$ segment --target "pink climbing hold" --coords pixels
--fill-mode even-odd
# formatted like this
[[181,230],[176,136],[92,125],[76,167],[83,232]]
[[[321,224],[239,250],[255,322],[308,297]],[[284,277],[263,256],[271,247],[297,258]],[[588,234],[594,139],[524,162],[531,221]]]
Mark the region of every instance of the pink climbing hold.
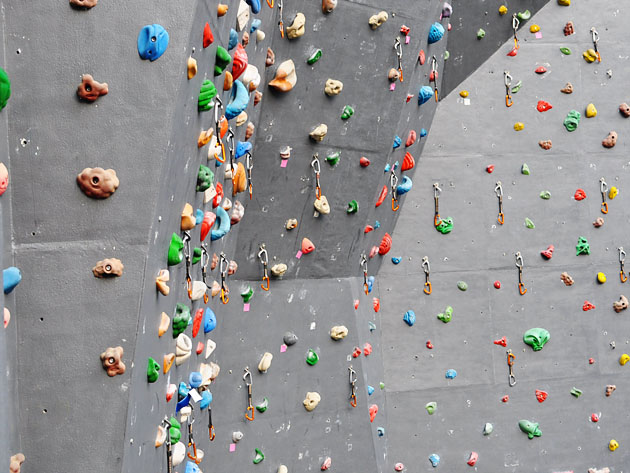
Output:
[[248,63],[248,57],[246,52],[244,48],[241,44],[238,44],[236,50],[234,54],[233,62],[232,73],[233,80],[236,80],[244,72],[247,67]]
[[328,470],[331,466],[331,462],[332,462],[330,457],[327,457],[324,461],[321,466],[321,471],[325,471]]
[[417,135],[415,131],[416,130],[410,130],[405,144],[406,147],[412,146],[416,141]]
[[383,237],[379,246],[378,252],[380,255],[384,255],[388,253],[390,251],[392,244],[392,238],[387,232]]
[[478,453],[473,451],[472,451],[467,462],[468,465],[473,467],[478,459]]
[[592,414],[591,415],[591,421],[595,423],[599,421],[599,415],[595,413],[594,413]]
[[399,462],[395,464],[394,469],[395,471],[400,472],[404,470],[404,464]]
[[552,258],[553,252],[555,248],[554,249],[554,245],[549,245],[547,249],[542,251],[541,252],[542,257],[548,260]]
[[369,256],[370,260],[371,259],[378,254],[378,252],[379,248],[377,246],[373,246],[370,251]]
[[177,391],[177,386],[174,384],[169,384],[167,388],[166,395],[166,401],[169,402]]
[[421,49],[418,56],[418,59],[421,65],[424,65],[426,58],[426,56],[424,50]]
[[355,299],[354,302],[354,306],[355,310],[357,310],[359,306],[360,302],[359,299]]
[[375,404],[374,404],[369,407],[370,422],[373,422],[378,411],[378,406]]
[[363,353],[365,357],[369,356],[372,352],[373,349],[370,343],[365,343],[363,349]]
[[196,350],[196,354],[198,355],[202,353],[204,349],[204,342],[199,341]]

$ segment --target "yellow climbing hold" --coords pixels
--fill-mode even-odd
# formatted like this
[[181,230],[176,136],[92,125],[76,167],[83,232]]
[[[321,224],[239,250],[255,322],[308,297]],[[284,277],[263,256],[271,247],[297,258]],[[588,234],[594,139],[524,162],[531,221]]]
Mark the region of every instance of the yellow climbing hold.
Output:
[[586,117],[589,118],[595,117],[597,114],[597,110],[594,105],[595,104],[590,103],[586,108]]
[[619,193],[618,188],[617,188],[614,186],[612,186],[609,191],[609,195],[608,195],[611,200],[615,198],[618,194]]
[[469,92],[467,90],[464,90],[460,91],[459,95],[463,98],[465,98],[469,96]]
[[516,122],[514,125],[514,130],[517,131],[522,131],[524,128],[524,123],[520,122]]
[[505,5],[501,5],[498,11],[500,15],[505,15],[508,11],[507,7]]
[[609,443],[609,449],[610,451],[614,451],[618,448],[619,444],[615,439],[611,439]]
[[532,24],[530,27],[530,31],[531,33],[535,33],[540,31],[540,29],[539,25],[535,24]]
[[602,284],[606,282],[606,275],[602,272],[598,272],[597,275],[597,279],[598,283]]
[[629,360],[630,362],[630,355],[629,355],[625,353],[623,354],[622,354],[619,360],[620,365],[625,365]]
[[562,6],[570,6],[571,0],[558,0],[558,4]]
[[586,62],[590,63],[594,62],[597,58],[597,54],[594,49],[590,48],[583,53],[583,57]]

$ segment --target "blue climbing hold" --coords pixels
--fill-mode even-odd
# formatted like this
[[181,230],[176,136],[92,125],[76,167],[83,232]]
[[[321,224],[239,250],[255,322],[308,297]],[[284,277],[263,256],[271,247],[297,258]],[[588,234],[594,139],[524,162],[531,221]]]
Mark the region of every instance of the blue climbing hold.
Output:
[[391,168],[391,165],[388,163],[387,163],[384,168],[384,173],[386,173],[390,172]]
[[403,319],[405,323],[409,326],[413,326],[415,323],[416,319],[416,315],[414,311],[412,310],[408,310],[404,315]]
[[404,176],[401,183],[397,186],[396,191],[398,196],[402,195],[410,191],[412,187],[412,181],[408,176]]
[[400,162],[396,161],[393,166],[393,168],[392,166],[393,170],[397,170],[399,166],[399,163]]
[[452,369],[448,369],[446,372],[445,377],[448,379],[454,379],[457,375],[457,374],[456,370]]
[[373,285],[375,281],[375,277],[373,276],[369,276],[367,280],[368,288],[368,293],[370,293],[372,291]]
[[250,34],[255,32],[255,31],[259,29],[262,23],[260,19],[256,18],[257,19],[253,19],[251,25],[250,30]]
[[237,143],[235,151],[235,159],[238,159],[243,156],[248,152],[252,152],[253,147],[251,142],[245,142],[237,141]]
[[437,467],[439,465],[440,461],[440,456],[434,453],[429,456],[429,460],[431,463],[433,467]]
[[215,313],[208,306],[205,310],[204,315],[204,333],[208,333],[215,329],[217,324],[217,321]]
[[377,219],[374,224],[374,228],[376,229],[380,228],[381,225],[379,221]]
[[400,137],[397,134],[394,138],[393,145],[393,149],[395,149],[401,146],[402,141]]
[[3,270],[3,279],[4,293],[9,294],[20,283],[22,278],[20,270],[16,267],[11,266]]
[[421,139],[422,137],[426,137],[428,133],[426,129],[422,128],[420,131],[420,135]]
[[246,3],[250,6],[252,13],[257,14],[259,13],[261,8],[261,4],[260,0],[246,0]]
[[197,388],[201,386],[202,380],[202,376],[200,372],[196,372],[194,371],[190,373],[189,378],[189,383],[191,388]]
[[184,407],[188,406],[190,403],[190,396],[188,393],[182,400],[178,401],[177,405],[176,406],[176,413],[177,413]]
[[186,383],[182,381],[179,385],[178,390],[178,397],[181,401],[184,397],[188,395],[190,389],[189,388],[186,384]]
[[230,218],[226,211],[219,205],[216,210],[216,219],[215,224],[211,231],[211,241],[215,241],[220,239],[224,237],[229,231],[231,226]]
[[159,24],[145,25],[139,33],[137,41],[138,52],[141,58],[147,60],[154,61],[160,57],[167,49],[169,41],[169,36],[167,31]]
[[201,393],[202,398],[200,402],[199,401],[199,406],[201,410],[208,408],[208,407],[211,403],[213,399],[212,393],[206,390]]
[[401,257],[392,257],[391,259],[393,264],[398,265],[401,261]]
[[225,110],[225,116],[227,120],[233,119],[246,109],[249,101],[249,95],[247,89],[241,81],[235,80],[233,84],[231,92],[232,100],[227,106]]
[[429,86],[422,86],[419,91],[418,98],[418,104],[421,105],[427,102],[433,95],[433,89]]
[[378,427],[377,430],[377,434],[379,437],[383,437],[385,433],[385,429],[382,427]]
[[185,472],[186,473],[200,473],[200,469],[198,465],[196,463],[189,461],[187,461]]
[[199,225],[200,224],[203,222],[204,215],[204,211],[200,209],[196,209],[196,213],[195,216],[196,220],[195,225]]
[[230,29],[228,47],[228,51],[233,49],[233,48],[237,46],[238,42],[238,35],[236,31],[232,28]]
[[368,385],[367,388],[368,395],[372,395],[373,394],[375,390],[373,386]]
[[431,25],[428,36],[428,44],[432,44],[442,39],[444,35],[445,31],[444,27],[438,22],[436,22]]

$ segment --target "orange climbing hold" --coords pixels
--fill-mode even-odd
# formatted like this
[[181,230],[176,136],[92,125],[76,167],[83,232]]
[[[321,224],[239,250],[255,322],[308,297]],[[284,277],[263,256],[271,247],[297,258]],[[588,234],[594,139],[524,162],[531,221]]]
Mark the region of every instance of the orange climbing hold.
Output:
[[245,168],[243,163],[239,162],[232,178],[233,189],[232,191],[233,197],[238,193],[242,192],[246,189],[247,183],[247,178]]
[[203,48],[207,48],[209,46],[214,42],[214,38],[208,22],[206,22],[203,32]]
[[315,250],[315,245],[308,238],[304,237],[301,244],[301,250],[303,254],[308,254]]
[[390,251],[392,243],[392,238],[387,232],[383,237],[379,246],[378,252],[380,255],[384,255],[388,253]]
[[375,207],[379,207],[384,201],[387,195],[388,191],[387,187],[385,184],[382,189],[378,199],[375,205]]
[[415,161],[412,155],[408,152],[406,152],[405,156],[404,156],[401,168],[401,171],[407,171],[413,169],[415,165]]

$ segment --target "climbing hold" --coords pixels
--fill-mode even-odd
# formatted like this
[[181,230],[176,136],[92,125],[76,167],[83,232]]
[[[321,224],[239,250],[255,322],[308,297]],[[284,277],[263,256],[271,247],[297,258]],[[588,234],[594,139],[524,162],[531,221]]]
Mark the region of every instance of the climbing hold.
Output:
[[620,295],[620,297],[619,301],[614,301],[613,304],[613,308],[617,314],[623,310],[627,309],[628,305],[628,300],[624,295]]
[[378,313],[380,310],[380,299],[375,297],[372,299],[374,312]]
[[549,332],[543,328],[532,328],[525,332],[523,336],[523,340],[525,344],[530,345],[534,351],[540,351],[549,340],[550,336]]
[[301,250],[303,254],[308,254],[315,250],[315,245],[308,238],[304,237],[301,244]]
[[399,462],[400,463],[396,463],[394,467],[394,470],[399,472],[404,470],[404,464]]
[[539,424],[526,420],[519,420],[519,427],[523,432],[528,434],[528,438],[533,440],[534,436],[539,437],[543,434],[542,433],[539,428]]
[[20,270],[16,267],[12,266],[3,270],[2,276],[3,278],[3,282],[4,294],[8,294],[12,292],[15,288],[21,282],[22,276]]
[[173,330],[173,338],[177,338],[187,327],[191,319],[190,310],[186,305],[181,303],[176,303],[175,313],[172,324]]
[[159,374],[160,366],[153,358],[149,357],[148,361],[147,374],[147,378],[149,383],[153,383],[157,381],[159,377]]
[[530,175],[530,171],[528,165],[525,163],[523,163],[521,167],[521,173],[524,175]]
[[266,411],[268,407],[268,398],[266,397],[264,397],[262,402],[256,405],[256,409],[257,411],[262,413]]
[[213,184],[214,174],[207,166],[201,165],[200,164],[197,176],[197,180],[196,191],[199,192],[205,192]]
[[590,246],[586,238],[581,236],[578,238],[578,242],[576,246],[576,256],[581,255],[589,255],[590,253]]
[[304,13],[298,12],[295,17],[292,23],[288,26],[286,30],[286,34],[288,39],[294,39],[303,36],[305,32],[305,18]]
[[413,326],[415,324],[416,318],[415,312],[412,310],[408,310],[404,315],[403,319],[405,323],[409,326]]
[[529,10],[525,10],[525,11],[517,13],[517,18],[521,21],[526,21],[530,19],[531,17],[531,13]]
[[614,147],[617,141],[617,134],[615,131],[611,131],[607,136],[602,142],[603,147],[607,148],[611,148]]
[[580,118],[581,118],[581,114],[575,110],[571,110],[568,114],[564,121],[564,125],[568,132],[576,131],[575,130],[579,124]]
[[330,457],[327,457],[322,464],[320,468],[322,470],[320,471],[325,471],[329,469],[331,465],[332,461]]
[[590,48],[583,52],[583,56],[584,60],[588,63],[591,63],[597,60],[598,56],[597,52],[592,48]]
[[121,375],[125,373],[126,367],[122,360],[123,354],[123,349],[120,345],[116,347],[108,347],[105,352],[101,353],[100,357],[103,367],[107,372],[108,376],[112,377],[117,375]]
[[384,201],[388,193],[388,189],[386,185],[384,185],[380,193],[376,203],[375,202],[375,207],[379,207]]
[[324,215],[328,215],[330,212],[330,207],[328,202],[326,196],[322,195],[320,198],[316,198],[314,202],[314,207],[316,211]]
[[288,473],[288,468],[284,465],[280,464],[276,472],[277,473]]
[[408,152],[407,151],[403,159],[403,161],[401,167],[401,172],[407,171],[413,169],[415,165],[415,161],[412,155]]
[[438,22],[434,22],[431,26],[429,31],[428,38],[428,44],[432,44],[442,39],[444,35],[445,31],[444,27]]
[[486,167],[486,171],[489,175],[490,174],[494,171],[495,167],[494,165],[489,165]]
[[439,223],[435,226],[436,230],[443,234],[447,234],[451,232],[453,228],[453,221],[452,217],[448,217],[444,219],[440,219]]
[[535,391],[535,395],[538,402],[540,403],[544,402],[547,398],[548,397],[548,393],[544,391],[536,389]]
[[407,138],[405,144],[406,147],[412,146],[416,141],[417,136],[415,131],[414,130],[410,130]]
[[617,187],[613,186],[612,186],[609,191],[608,195],[609,199],[613,199],[617,196],[619,192]]
[[469,96],[469,92],[466,90],[462,90],[461,92],[460,90],[459,96],[463,98],[467,98]]
[[597,282],[601,284],[604,284],[606,281],[606,277],[604,273],[602,272],[598,272],[597,275]]
[[620,365],[625,365],[629,360],[630,362],[630,355],[623,353],[625,354],[622,354],[619,360]]
[[225,4],[220,4],[219,2],[217,9],[217,16],[220,17],[224,16],[227,12],[229,7]]
[[283,337],[283,341],[285,345],[290,346],[294,345],[298,340],[298,338],[294,333],[290,332],[286,332]]
[[477,460],[478,460],[478,453],[473,451],[472,451],[469,456],[467,463],[469,466],[473,466],[475,465]]
[[242,75],[248,65],[248,57],[244,47],[240,43],[236,48],[236,49],[232,63],[232,76],[235,81]]
[[196,223],[196,218],[193,214],[193,208],[190,203],[186,203],[184,208],[181,214],[181,230],[184,231],[190,230],[195,227]]
[[535,226],[534,222],[530,219],[526,217],[525,220],[525,226],[529,229],[534,229],[535,227]]
[[[393,149],[396,149],[401,146],[402,140],[398,135],[395,135],[393,142],[393,146],[392,144]],[[388,172],[388,170],[384,171],[387,172]]]
[[226,49],[221,46],[217,46],[215,61],[214,72],[214,76],[217,76],[223,73],[227,66],[231,61],[231,57]]
[[531,33],[536,33],[540,31],[540,26],[536,24],[532,24],[529,29]]
[[330,335],[333,340],[341,340],[345,338],[348,334],[348,329],[345,325],[342,325],[338,326],[333,326],[330,331]]
[[440,320],[444,323],[449,323],[452,319],[453,312],[453,308],[451,306],[447,306],[443,313],[438,314],[437,317]]
[[448,369],[446,372],[445,377],[448,379],[454,379],[457,375],[457,374],[456,370],[452,369]]
[[421,105],[427,102],[434,94],[433,89],[429,86],[423,86],[419,89],[418,98],[418,104]]
[[501,16],[505,15],[508,11],[507,7],[505,5],[501,5],[498,11]]
[[515,94],[519,92],[522,86],[522,81],[519,80],[511,89],[512,94]]
[[477,39],[480,40],[484,38],[486,34],[485,30],[484,30],[481,28],[479,28],[476,35]]
[[547,111],[553,108],[552,105],[545,101],[541,101],[538,101],[536,109],[541,113]]
[[429,456],[429,460],[431,463],[433,467],[437,467],[439,465],[440,461],[440,456],[434,453]]
[[571,94],[573,91],[573,87],[571,83],[569,82],[568,81],[563,89],[561,89],[561,92],[567,94]]
[[542,149],[547,150],[551,149],[552,145],[552,141],[550,140],[545,140],[543,141],[539,141],[539,145]]
[[[623,103],[619,106],[619,110],[620,114],[626,118],[630,117],[630,107],[627,103]],[[0,110],[2,107],[1,96],[1,92],[0,95]],[[1,84],[0,87],[1,89]]]
[[338,151],[334,151],[336,152],[331,152],[327,154],[326,158],[325,158],[328,163],[332,166],[336,165],[339,161],[341,153]]
[[618,448],[619,444],[615,439],[611,439],[608,446],[610,451],[614,451]]
[[520,122],[516,122],[513,127],[515,131],[522,131],[524,128],[524,123]]
[[330,78],[326,80],[324,92],[329,96],[334,96],[339,94],[343,89],[343,84],[341,81]]
[[319,361],[319,357],[317,353],[313,349],[309,349],[307,353],[306,360],[307,364],[314,366]]
[[577,201],[580,201],[585,199],[586,198],[586,194],[584,190],[582,189],[577,189],[574,195],[574,199]]
[[119,185],[119,180],[117,177],[115,170],[111,169],[106,170],[97,166],[96,168],[85,168],[77,177],[77,183],[86,196],[97,199],[104,199],[109,197],[115,192]]
[[297,219],[288,219],[285,223],[285,227],[287,230],[291,230],[297,228],[298,224],[298,223]]
[[237,31],[232,28],[231,28],[229,33],[228,44],[227,50],[229,51],[236,47],[238,43],[238,35]]
[[244,303],[248,303],[251,299],[254,293],[252,288],[249,284],[241,294]]
[[393,264],[397,265],[398,264],[401,262],[402,258],[400,257],[392,257],[391,259]]
[[[80,99],[91,102],[96,101],[99,97],[108,93],[108,83],[100,83],[94,80],[90,74],[84,74],[82,77],[82,83],[78,86],[77,93]],[[2,71],[0,68],[0,111],[2,108],[2,94],[1,90],[2,86]]]
[[322,54],[322,50],[318,48],[307,58],[307,64],[312,65],[318,61],[321,58]]
[[237,127],[241,126],[247,122],[248,116],[246,112],[244,111],[243,110],[236,118],[236,122],[235,122]]
[[206,111],[211,110],[214,106],[214,102],[213,100],[217,93],[216,87],[214,85],[210,80],[206,79],[202,84],[199,95],[198,100],[198,111]]
[[353,200],[348,203],[347,214],[353,214],[357,212],[358,210],[358,202],[355,200]]
[[547,71],[546,67],[542,66],[539,66],[539,67],[535,69],[535,73],[539,74],[540,75],[546,73]]
[[561,47],[560,50],[562,54],[566,55],[570,55],[572,54],[571,50],[567,47]]
[[170,323],[170,317],[164,312],[161,313],[161,318],[160,323],[158,329],[158,336],[161,337],[168,329],[168,327]]
[[610,397],[610,396],[616,389],[616,385],[607,385],[605,391],[605,393],[606,397]]
[[541,253],[542,257],[548,260],[552,258],[554,249],[554,245],[549,245],[546,250],[541,251]]
[[319,142],[323,141],[323,140],[327,133],[328,129],[326,124],[318,124],[309,134],[310,138],[315,141]]
[[284,275],[288,269],[287,265],[283,263],[279,263],[271,267],[271,272],[274,277],[280,277]]
[[229,231],[231,227],[230,222],[230,218],[224,208],[219,205],[216,210],[216,219],[215,224],[211,231],[211,241],[215,241],[224,237]]
[[314,410],[317,406],[321,400],[321,396],[316,392],[307,392],[303,404],[306,410],[310,412]]
[[391,82],[395,82],[399,79],[400,75],[399,71],[398,70],[394,68],[390,68],[390,69],[388,72],[388,78],[390,81]]
[[333,11],[336,8],[337,4],[337,0],[322,0],[322,9],[323,13],[329,13]]
[[211,45],[214,41],[214,37],[209,24],[210,23],[206,22],[203,32],[203,48],[206,48]]
[[426,348],[429,349],[433,349],[433,346],[431,341],[429,340],[427,340],[426,344]]
[[262,462],[263,461],[265,457],[263,453],[259,448],[255,448],[255,456],[253,460],[254,465],[255,464],[258,464]]
[[203,219],[201,225],[200,237],[200,241],[204,241],[210,231],[216,220],[216,214],[209,211],[205,211]]
[[386,232],[382,239],[380,245],[379,244],[378,254],[383,255],[387,254],[390,251],[392,243],[392,237],[387,233]]
[[499,289],[501,288],[501,284],[500,281],[495,281],[493,285],[494,285],[495,289]]
[[594,304],[590,303],[589,301],[585,301],[582,307],[583,312],[584,311],[587,311],[592,310],[596,308]]
[[[595,413],[591,414],[591,421],[594,422],[598,422],[599,420],[599,415]],[[589,473],[593,473],[593,469],[589,469]],[[602,470],[597,470],[598,472]]]
[[429,415],[432,415],[435,411],[437,408],[437,402],[433,401],[431,402],[430,402],[425,405],[425,409],[426,409]]
[[111,277],[117,277],[121,276],[123,271],[124,267],[122,263],[119,259],[115,258],[109,258],[98,262],[92,269],[94,276],[98,278]]
[[380,12],[370,17],[368,22],[371,28],[374,30],[382,25],[382,24],[388,20],[388,13],[385,11],[380,11]]
[[495,339],[493,343],[497,345],[502,345],[500,346],[506,347],[507,345],[507,340],[505,336],[500,339],[496,340]]
[[185,362],[190,357],[192,350],[192,342],[190,338],[186,334],[182,333],[177,337],[176,344],[175,364],[178,366]]
[[157,59],[166,51],[169,41],[169,36],[167,31],[159,24],[154,24],[152,25],[147,25],[142,28],[138,36],[137,43],[138,52],[141,58],[145,60],[155,61]]
[[372,404],[369,408],[369,412],[370,422],[373,422],[377,413],[378,413],[378,407],[376,404]]
[[483,435],[490,435],[493,431],[493,425],[490,423],[486,423],[484,426],[483,431]]
[[581,390],[577,388],[573,387],[570,392],[574,397],[579,398],[582,394],[582,390]]
[[190,56],[187,61],[187,76],[189,80],[193,78],[197,73],[198,69],[197,61],[191,56]]
[[343,110],[342,112],[341,119],[346,120],[350,118],[354,113],[354,109],[350,105],[346,105]]

